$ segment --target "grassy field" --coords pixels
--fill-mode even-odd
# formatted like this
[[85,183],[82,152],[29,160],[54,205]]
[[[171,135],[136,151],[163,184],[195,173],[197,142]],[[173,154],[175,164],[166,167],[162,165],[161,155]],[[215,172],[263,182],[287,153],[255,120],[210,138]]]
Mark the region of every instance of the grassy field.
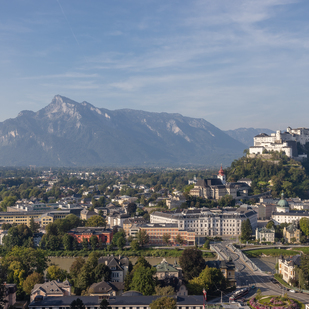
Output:
[[257,250],[253,250],[243,251],[243,253],[247,255],[249,257],[258,257],[264,254],[265,255],[274,257],[282,255],[285,256],[295,255],[299,254],[299,251],[283,249],[261,249]]

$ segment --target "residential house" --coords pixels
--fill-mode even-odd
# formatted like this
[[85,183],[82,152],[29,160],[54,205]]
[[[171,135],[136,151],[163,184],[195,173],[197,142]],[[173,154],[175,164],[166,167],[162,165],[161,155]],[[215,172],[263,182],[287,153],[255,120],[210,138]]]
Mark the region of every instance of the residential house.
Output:
[[296,279],[296,266],[300,266],[301,261],[301,257],[300,255],[296,255],[291,257],[285,258],[282,256],[280,256],[278,260],[278,264],[279,274],[283,275],[282,276],[282,279],[288,283],[292,282],[291,281],[291,280]]
[[80,218],[83,220],[87,220],[93,216],[98,215],[95,211],[87,210],[88,209],[83,209],[80,214]]
[[299,228],[298,230],[295,223],[293,223],[287,227],[284,227],[283,232],[283,236],[286,241],[286,242],[291,243],[300,243],[300,238],[301,232]]
[[175,261],[174,265],[167,263],[167,262],[163,257],[163,259],[160,264],[159,264],[155,266],[156,270],[155,278],[156,277],[158,278],[156,279],[162,280],[173,277],[177,278],[181,278],[182,276],[182,270],[180,266],[178,265],[176,261]]
[[127,257],[123,257],[119,256],[118,258],[113,256],[103,256],[98,259],[98,264],[104,263],[104,264],[110,268],[111,272],[111,281],[114,282],[124,282],[125,277],[127,274],[129,270],[129,260]]
[[275,229],[268,229],[265,227],[261,228],[257,228],[256,231],[256,239],[260,241],[261,242],[269,242],[274,243],[275,241]]
[[107,282],[103,280],[103,281],[96,283],[94,283],[90,286],[88,291],[90,296],[98,296],[99,298],[100,299],[104,299],[102,298],[108,299],[113,296],[121,296],[124,291],[124,282]]
[[42,284],[35,284],[34,287],[31,292],[30,297],[30,302],[34,301],[36,297],[40,296],[45,298],[46,297],[53,297],[70,296],[71,294],[71,286],[68,280],[63,281],[65,282],[61,282],[54,280],[52,281],[46,282]]

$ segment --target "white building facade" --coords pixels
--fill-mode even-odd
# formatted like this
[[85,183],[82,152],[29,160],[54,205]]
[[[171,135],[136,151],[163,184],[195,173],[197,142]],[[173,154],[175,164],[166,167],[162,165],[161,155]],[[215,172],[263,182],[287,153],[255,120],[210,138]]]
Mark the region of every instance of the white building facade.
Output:
[[214,236],[237,236],[241,234],[241,223],[245,220],[249,218],[253,232],[257,226],[257,213],[251,209],[243,212],[231,211],[223,211],[215,213],[207,209],[197,209],[193,210],[186,210],[180,213],[169,213],[155,212],[150,215],[150,223],[177,223],[179,228],[185,230],[189,229],[194,231],[197,235]]

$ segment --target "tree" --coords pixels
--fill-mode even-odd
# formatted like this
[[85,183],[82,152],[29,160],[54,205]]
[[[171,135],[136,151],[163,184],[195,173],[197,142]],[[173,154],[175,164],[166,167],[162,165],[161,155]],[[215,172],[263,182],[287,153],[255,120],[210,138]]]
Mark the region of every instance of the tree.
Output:
[[245,219],[247,220],[242,221],[241,228],[241,240],[244,242],[249,240],[252,234],[252,229],[251,224],[249,219]]
[[102,227],[106,228],[107,223],[105,219],[102,217],[98,215],[96,215],[91,217],[86,221],[86,222],[85,226],[90,227]]
[[109,305],[109,301],[108,303],[107,299],[103,299],[100,303],[100,309],[111,309],[111,307]]
[[146,268],[142,266],[141,266],[134,270],[134,271],[131,284],[130,285],[130,289],[132,290],[141,292],[144,295],[151,295],[155,292],[156,281],[153,276],[154,275],[156,270],[152,268]]
[[170,296],[175,295],[175,292],[173,287],[171,286],[159,287],[161,286],[156,286],[155,289],[155,295],[162,296]]
[[193,279],[189,280],[189,284],[188,287],[190,294],[197,295],[201,295],[204,288],[208,291],[206,292],[212,293],[219,289],[219,290],[223,290],[226,288],[226,284],[225,279],[220,269],[215,268],[211,268],[207,266],[206,267],[201,273],[200,273],[198,277],[194,277]]
[[162,236],[162,239],[165,244],[168,245],[170,241],[170,236],[171,238],[170,234],[166,233],[165,232]]
[[47,269],[47,278],[50,280],[57,280],[64,281],[69,275],[67,271],[63,269],[56,265],[50,265]]
[[138,241],[140,246],[143,247],[147,244],[149,243],[149,236],[146,231],[147,230],[140,229],[137,234],[137,241]]
[[182,238],[180,234],[177,234],[176,239],[175,237],[175,242],[178,244],[182,245],[184,243],[184,239]]
[[182,254],[179,259],[179,263],[182,269],[184,275],[184,279],[188,281],[195,277],[198,277],[201,272],[204,268],[205,264],[205,261],[202,256],[202,251],[196,248],[186,248],[182,253]]
[[95,282],[99,282],[103,280],[108,282],[109,281],[111,280],[111,271],[109,267],[103,263],[101,263],[96,266],[94,270],[94,278]]
[[151,309],[175,309],[177,308],[176,303],[176,299],[171,297],[164,296],[164,297],[159,298],[155,300],[149,305]]
[[266,224],[266,228],[269,229],[273,229],[275,226],[274,222],[271,220]]
[[127,207],[127,213],[131,216],[135,214],[137,207],[138,206],[134,203],[129,203]]
[[302,232],[307,236],[309,236],[309,218],[301,218],[299,222],[299,225]]
[[37,233],[37,232],[39,228],[39,224],[35,222],[33,217],[31,217],[30,222],[30,229],[32,233]]
[[126,241],[124,237],[120,237],[119,239],[118,237],[117,244],[118,249],[122,250],[126,243]]
[[90,243],[92,250],[95,250],[98,244],[98,240],[97,236],[93,235],[90,237]]
[[206,249],[210,249],[210,241],[211,240],[207,239],[206,240],[203,247]]
[[7,291],[5,283],[6,283],[7,279],[7,274],[4,267],[1,264],[0,266],[0,309],[1,309],[5,308],[6,302],[7,304],[6,295],[7,297],[6,293]]
[[131,247],[134,251],[138,251],[140,249],[139,244],[137,240],[133,240],[130,245],[131,245]]
[[87,250],[88,248],[88,239],[87,238],[83,238],[82,242],[82,246],[84,250]]
[[80,256],[76,258],[72,264],[70,268],[70,274],[72,277],[73,278],[77,278],[77,277],[80,272],[80,271],[85,263],[85,259],[81,258],[83,257],[80,257]]
[[80,298],[75,299],[77,300],[73,300],[70,306],[70,309],[85,309],[85,306],[83,302]]
[[72,249],[72,245],[74,240],[74,237],[72,235],[68,234],[64,234],[62,238],[62,242],[64,249],[68,251]]
[[35,284],[43,283],[43,275],[36,272],[33,273],[27,277],[23,283],[23,289],[25,293],[29,295],[31,294],[31,290],[33,289]]

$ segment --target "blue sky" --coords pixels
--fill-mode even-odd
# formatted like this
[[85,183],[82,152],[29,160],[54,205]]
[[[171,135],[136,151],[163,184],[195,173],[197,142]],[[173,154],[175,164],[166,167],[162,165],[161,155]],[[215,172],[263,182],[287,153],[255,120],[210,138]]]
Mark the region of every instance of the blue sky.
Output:
[[279,0],[213,0],[193,1],[129,0],[117,1],[100,0],[94,1],[66,0],[32,1],[2,0],[0,12],[0,121],[16,117],[21,110],[38,110],[50,103],[55,94],[60,94],[79,102],[86,101],[96,106],[111,109],[129,108],[158,112],[173,112],[192,117],[203,118],[222,129],[232,129],[242,127],[263,127],[273,129],[304,126],[308,127],[309,99],[309,1]]

